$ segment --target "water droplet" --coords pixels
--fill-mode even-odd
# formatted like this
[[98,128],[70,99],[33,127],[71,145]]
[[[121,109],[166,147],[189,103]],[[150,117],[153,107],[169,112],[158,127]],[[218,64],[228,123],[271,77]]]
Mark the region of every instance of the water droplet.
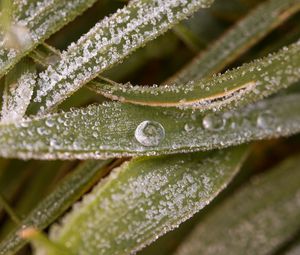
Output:
[[213,114],[209,114],[205,116],[202,121],[203,127],[208,130],[220,130],[225,127],[226,121],[226,120],[220,116]]
[[56,124],[55,123],[53,120],[49,119],[47,119],[45,123],[47,127],[52,127]]
[[98,138],[98,131],[97,133],[96,131],[92,133],[92,135],[94,138]]
[[262,129],[267,128],[273,125],[274,123],[275,118],[273,114],[271,112],[267,111],[265,112],[260,113],[257,119],[257,126]]
[[193,124],[187,123],[184,125],[184,128],[186,132],[190,132],[191,131],[195,128]]
[[137,141],[141,144],[145,146],[156,146],[163,140],[165,136],[165,132],[164,128],[160,123],[153,121],[144,121],[138,125],[135,131],[135,137]]

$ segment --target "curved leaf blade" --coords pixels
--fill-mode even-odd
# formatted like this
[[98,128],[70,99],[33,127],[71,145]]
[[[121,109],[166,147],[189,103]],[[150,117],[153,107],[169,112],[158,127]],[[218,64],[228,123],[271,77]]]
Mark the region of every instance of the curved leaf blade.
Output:
[[166,82],[166,84],[170,84],[174,82],[179,85],[187,83],[191,80],[198,80],[206,76],[220,71],[234,60],[244,53],[248,49],[294,14],[300,10],[300,0],[289,0],[285,1],[277,0],[267,0],[258,5],[255,9],[248,14],[235,25],[218,40],[205,52],[201,53],[191,62],[177,74]]
[[[300,80],[300,41],[297,42],[288,47],[285,47],[277,53],[242,66],[234,70],[229,71],[224,74],[186,83],[179,86],[177,84],[165,85],[157,87],[134,86],[130,84],[120,84],[110,81],[104,82],[98,79],[89,83],[89,87],[93,90],[103,95],[112,99],[130,103],[151,106],[188,108],[198,109],[202,111],[209,110],[219,110],[225,107],[230,107],[243,105],[263,98],[291,85]],[[190,74],[186,74],[186,78],[190,78]]]
[[208,204],[227,184],[232,178],[240,167],[247,153],[245,147],[238,147],[211,153],[196,153],[152,158],[147,157],[135,159],[115,170],[94,189],[64,220],[62,226],[54,228],[51,234],[52,240],[64,245],[75,253],[86,254],[130,254],[135,252],[151,242],[159,236],[172,229]]
[[271,254],[282,242],[286,241],[295,234],[300,227],[299,216],[300,218],[300,205],[299,201],[300,185],[299,156],[288,160],[272,171],[262,175],[246,186],[219,206],[200,223],[175,253],[180,255],[187,254],[191,255],[196,254],[249,254]]

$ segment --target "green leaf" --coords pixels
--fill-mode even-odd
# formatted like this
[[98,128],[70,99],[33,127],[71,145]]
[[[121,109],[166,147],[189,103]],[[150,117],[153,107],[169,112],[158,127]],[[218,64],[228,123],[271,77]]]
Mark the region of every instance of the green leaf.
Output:
[[186,239],[184,243],[180,246],[175,254],[181,255],[206,254],[204,255],[217,254],[246,254],[270,254],[277,249],[279,245],[288,240],[295,234],[300,227],[300,205],[299,201],[300,187],[299,155],[284,162],[279,167],[256,178],[237,192],[231,197],[215,208],[216,209],[204,218]]
[[153,158],[146,157],[135,159],[114,170],[106,179],[99,183],[89,195],[83,198],[83,202],[76,206],[71,213],[66,216],[62,226],[53,227],[50,235],[52,240],[61,244],[78,254],[131,254],[153,241],[159,236],[172,229],[208,204],[227,184],[239,169],[247,153],[245,147],[237,147],[230,149],[208,153],[200,153],[184,154],[173,156],[164,156]]
[[[300,80],[300,41],[288,47],[284,47],[282,50],[275,54],[242,66],[236,69],[217,76],[207,78],[197,81],[191,81],[178,87],[178,83],[156,87],[134,86],[129,83],[125,84],[119,84],[105,79],[107,82],[98,78],[89,83],[90,88],[109,98],[131,103],[136,104],[153,106],[170,107],[174,106],[182,108],[190,108],[202,110],[219,110],[225,107],[234,107],[246,104],[263,98],[291,85]],[[190,77],[189,73],[185,77]]]
[[96,0],[55,0],[51,1],[37,0],[30,0],[28,1],[14,1],[13,10],[13,15],[10,27],[5,31],[0,31],[0,45],[1,43],[0,52],[0,78],[15,64],[23,57],[40,43],[47,39],[52,34],[57,31],[93,4]]
[[205,115],[191,110],[182,110],[171,108],[166,110],[159,108],[148,107],[112,102],[99,105],[91,105],[86,108],[79,109],[69,112],[50,115],[44,117],[28,119],[19,123],[0,125],[0,155],[6,157],[13,157],[47,159],[70,159],[107,158],[127,156],[133,156],[167,154],[181,152],[188,152],[226,147],[251,141],[290,135],[300,132],[300,118],[299,114],[300,102],[300,95],[290,95],[267,100],[235,111],[222,113]]
[[41,73],[38,82],[37,94],[35,100],[40,107],[39,113],[47,112],[100,73],[122,60],[136,49],[165,32],[175,24],[184,19],[202,7],[208,7],[212,4],[213,0],[169,0],[162,1],[152,0],[131,0],[127,6],[97,24],[85,35],[80,38],[77,43],[71,45],[66,51],[62,53],[62,58],[55,66],[51,66]]
[[107,165],[112,161],[86,161],[77,167],[72,174],[66,177],[57,187],[54,191],[50,194],[39,204],[31,212],[22,222],[22,225],[9,234],[0,244],[0,255],[14,254],[16,252],[26,243],[25,240],[21,239],[18,233],[25,227],[34,227],[41,230],[48,226],[60,216],[77,200],[88,190],[102,177],[107,174],[108,170]]
[[34,65],[28,59],[24,59],[19,63],[6,75],[5,80],[5,86],[3,94],[2,110],[1,115],[1,123],[8,123],[22,120],[24,116],[31,99],[36,81],[36,70]]
[[[187,83],[192,80],[198,80],[206,76],[220,71],[234,60],[236,59],[252,46],[294,14],[300,10],[300,0],[267,0],[258,5],[257,7],[243,18],[210,47],[207,51],[201,53],[189,64],[173,78],[169,79],[166,83],[169,84],[174,82],[178,85]],[[226,4],[219,3],[220,7]],[[236,7],[237,3],[233,5]]]

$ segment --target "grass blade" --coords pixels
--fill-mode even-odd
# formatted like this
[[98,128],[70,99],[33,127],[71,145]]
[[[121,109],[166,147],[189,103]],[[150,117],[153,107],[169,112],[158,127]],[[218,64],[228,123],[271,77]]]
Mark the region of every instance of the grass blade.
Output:
[[200,53],[197,57],[177,74],[166,82],[167,83],[185,84],[192,80],[198,80],[210,74],[219,72],[234,60],[244,53],[248,49],[274,29],[280,25],[291,16],[300,10],[300,0],[289,0],[285,1],[277,0],[266,0],[242,19],[218,40],[206,51],[204,53]]
[[13,13],[10,26],[8,29],[8,33],[2,30],[0,33],[1,37],[0,42],[1,47],[0,48],[0,78],[14,65],[23,57],[35,47],[46,39],[52,34],[57,31],[93,4],[96,0],[54,0],[50,1],[38,0],[31,0],[29,1],[19,1],[10,7],[13,11],[9,10],[8,12]]
[[5,86],[3,96],[2,110],[1,115],[2,115],[1,120],[4,123],[8,123],[22,120],[24,116],[31,99],[36,81],[36,70],[34,65],[28,60],[23,60],[14,67],[5,78]]
[[51,66],[41,73],[38,85],[37,95],[35,101],[40,107],[40,113],[47,112],[100,73],[119,62],[136,49],[163,33],[174,25],[202,7],[207,7],[211,5],[214,0],[167,0],[163,1],[155,0],[133,0],[125,7],[96,25],[75,44],[72,44],[66,51],[62,53],[62,57],[56,66]]
[[88,190],[102,177],[108,172],[107,165],[112,161],[87,161],[78,166],[70,176],[69,176],[50,194],[22,221],[22,225],[6,237],[0,244],[0,255],[14,254],[16,252],[27,242],[17,234],[25,227],[31,226],[41,230],[47,227],[61,215],[77,200]]
[[300,131],[300,117],[298,113],[300,105],[300,95],[289,95],[267,100],[232,112],[205,115],[189,110],[170,109],[164,110],[157,108],[139,106],[122,104],[113,102],[100,105],[92,105],[82,109],[30,119],[14,124],[0,125],[0,155],[6,157],[13,157],[47,159],[71,159],[106,158],[126,156],[133,156],[167,154],[181,152],[188,152],[226,147],[251,141],[295,134]]
[[[262,59],[257,60],[249,64],[244,65],[237,69],[225,73],[221,75],[202,79],[203,80],[189,82],[180,86],[175,84],[156,87],[134,86],[130,84],[120,84],[110,81],[105,82],[98,79],[91,82],[89,86],[95,91],[109,98],[131,103],[136,104],[152,106],[170,107],[174,106],[182,108],[195,108],[202,111],[207,110],[219,110],[225,107],[234,107],[246,104],[263,98],[291,85],[300,80],[300,41],[288,47],[285,47],[277,53]],[[190,77],[188,73],[185,77]]]
[[166,232],[178,226],[178,224],[187,219],[210,202],[227,184],[237,172],[247,153],[244,146],[211,153],[197,153],[172,156],[165,156],[153,158],[146,157],[133,160],[116,169],[104,180],[78,205],[74,209],[64,220],[62,226],[53,228],[51,235],[53,240],[80,254],[132,254]]
[[299,201],[300,185],[299,156],[288,160],[272,171],[265,174],[259,177],[221,204],[199,224],[192,233],[180,247],[175,254],[182,255],[187,254],[191,255],[196,254],[234,254],[271,254],[281,243],[286,241],[296,233],[300,226],[299,218],[300,216],[300,205]]

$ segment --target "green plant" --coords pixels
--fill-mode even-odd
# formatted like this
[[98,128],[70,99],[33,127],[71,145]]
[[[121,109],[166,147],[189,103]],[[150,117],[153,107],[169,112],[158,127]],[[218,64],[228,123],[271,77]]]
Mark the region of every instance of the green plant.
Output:
[[[18,1],[2,0],[0,42],[0,72],[2,87],[0,141],[0,255],[13,254],[133,254],[295,254],[299,251],[300,215],[300,174],[299,169],[300,95],[300,33],[299,20],[300,0],[215,0],[136,0],[128,1],[36,0]],[[180,66],[184,66],[180,71],[171,76]]]

